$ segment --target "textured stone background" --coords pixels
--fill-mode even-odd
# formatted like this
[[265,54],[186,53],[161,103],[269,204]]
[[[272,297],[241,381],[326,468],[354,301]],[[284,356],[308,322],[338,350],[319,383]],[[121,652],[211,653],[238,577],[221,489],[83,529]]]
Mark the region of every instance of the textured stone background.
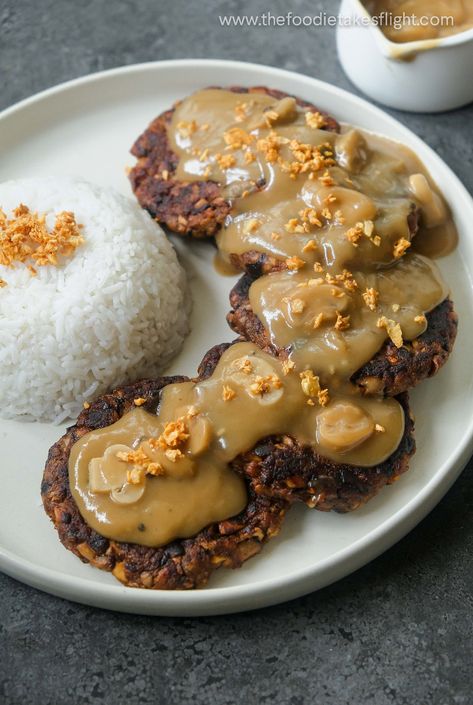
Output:
[[[338,584],[294,602],[250,614],[206,619],[155,619],[115,614],[71,604],[38,592],[0,575],[0,705],[193,704],[268,703],[334,705],[468,705],[471,701],[472,591],[472,465],[431,515],[406,538],[378,560]],[[237,0],[222,2],[215,0],[0,0],[0,108],[58,82],[119,65],[152,60],[194,56],[248,60],[302,71],[353,91],[337,63],[332,29],[222,29],[216,15],[226,13],[287,12],[290,3],[280,0],[269,3],[248,0],[244,11]],[[473,151],[471,137],[472,107],[439,116],[396,115],[439,152],[471,189]],[[301,14],[336,10],[339,4],[330,0],[292,0],[289,9]]]

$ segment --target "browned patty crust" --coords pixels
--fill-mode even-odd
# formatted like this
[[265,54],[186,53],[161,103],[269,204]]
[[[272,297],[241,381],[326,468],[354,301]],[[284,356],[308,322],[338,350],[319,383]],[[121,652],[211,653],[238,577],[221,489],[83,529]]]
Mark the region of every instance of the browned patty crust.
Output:
[[[134,406],[133,400],[139,397],[147,400],[143,408],[152,413],[157,411],[161,391],[166,385],[188,379],[182,376],[155,380],[143,380],[116,390],[99,398],[81,413],[77,421],[51,449],[46,463],[41,490],[45,510],[57,529],[61,542],[84,562],[113,573],[117,579],[129,586],[156,589],[190,589],[204,586],[214,570],[221,566],[235,568],[260,551],[267,540],[278,533],[290,502],[301,501],[320,510],[345,512],[355,509],[370,499],[385,485],[392,482],[408,469],[409,459],[414,452],[413,423],[409,413],[407,395],[398,398],[406,413],[406,425],[403,438],[397,450],[387,461],[372,468],[364,468],[334,463],[287,436],[263,438],[253,449],[235,459],[231,465],[247,482],[249,501],[245,510],[235,517],[209,526],[190,539],[177,540],[162,548],[153,548],[110,540],[97,533],[84,521],[72,496],[69,484],[68,461],[72,445],[89,431],[113,424]],[[211,375],[228,344],[214,346],[206,355],[199,368],[199,379],[205,379]]]
[[[373,497],[386,485],[392,483],[408,470],[411,456],[415,453],[414,422],[409,409],[408,396],[405,392],[396,398],[404,409],[405,419],[404,434],[396,451],[386,460],[373,467],[368,468],[334,462],[318,454],[309,446],[302,445],[290,436],[270,437],[262,440],[250,451],[236,458],[231,464],[232,468],[249,481],[252,489],[257,495],[279,498],[291,503],[304,501],[309,507],[324,511],[335,511],[343,513],[355,510]],[[200,378],[209,378],[228,344],[213,347],[204,358],[199,368]]]
[[151,412],[156,412],[161,389],[168,384],[186,380],[182,377],[145,380],[118,389],[97,399],[89,408],[81,413],[76,423],[50,450],[44,473],[41,491],[45,510],[57,529],[61,542],[84,562],[113,573],[116,578],[128,586],[155,589],[188,589],[201,587],[206,584],[212,572],[220,566],[235,568],[260,551],[267,540],[278,533],[288,505],[283,501],[256,495],[250,485],[248,489],[249,500],[246,509],[235,517],[209,526],[190,539],[178,540],[161,548],[151,548],[134,544],[113,541],[103,537],[88,526],[82,517],[70,491],[68,469],[68,461],[72,445],[87,432],[110,425],[133,407],[133,400],[140,397],[148,400],[144,408]]
[[[137,159],[137,163],[131,170],[129,176],[133,190],[141,206],[149,212],[159,223],[180,234],[201,238],[212,237],[219,230],[230,210],[231,204],[221,196],[221,186],[213,181],[180,181],[174,178],[179,158],[170,148],[167,132],[174,110],[172,108],[157,117],[134,143],[131,152]],[[265,87],[244,87],[232,86],[225,89],[237,93],[263,93],[278,99],[286,97],[287,93]],[[296,98],[297,103],[300,107],[320,112],[326,119],[326,131],[339,132],[338,122],[312,104]]]
[[[457,331],[457,317],[451,300],[448,298],[427,315],[428,326],[426,331],[413,342],[407,342],[399,350],[390,340],[383,346],[376,356],[353,375],[352,381],[360,387],[362,391],[368,394],[382,394],[392,396],[400,394],[415,386],[423,380],[434,375],[446,362],[453,347]],[[249,290],[254,279],[246,273],[237,283],[229,295],[232,309],[226,318],[232,329],[244,338],[252,342],[273,355],[285,355],[287,351],[279,349],[271,343],[267,330],[253,311],[249,299]]]

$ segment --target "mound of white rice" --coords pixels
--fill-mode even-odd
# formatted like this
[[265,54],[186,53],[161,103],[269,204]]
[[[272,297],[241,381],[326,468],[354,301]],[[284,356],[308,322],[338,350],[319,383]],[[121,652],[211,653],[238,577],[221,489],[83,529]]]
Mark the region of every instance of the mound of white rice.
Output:
[[80,224],[85,242],[71,256],[62,258],[59,265],[36,267],[38,275],[33,277],[24,264],[17,264],[14,269],[0,265],[0,277],[8,283],[0,292],[0,415],[6,418],[60,422],[76,416],[86,401],[123,382],[158,374],[180,348],[188,330],[189,295],[185,283],[185,275],[170,244],[159,226],[132,201],[113,191],[71,178],[43,178],[12,181],[0,184],[0,206],[9,218],[21,202],[33,212],[47,213],[47,223],[52,229],[57,213],[71,210]]

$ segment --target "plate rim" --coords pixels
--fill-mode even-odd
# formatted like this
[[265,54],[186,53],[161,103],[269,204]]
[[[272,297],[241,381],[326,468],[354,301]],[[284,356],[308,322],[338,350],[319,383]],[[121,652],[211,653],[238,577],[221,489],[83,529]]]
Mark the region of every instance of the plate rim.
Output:
[[[5,549],[0,544],[0,570],[8,575],[45,592],[80,603],[123,612],[167,616],[202,616],[232,613],[260,608],[296,598],[327,586],[357,570],[387,550],[414,528],[436,505],[458,477],[473,452],[473,404],[471,414],[461,442],[450,458],[408,503],[366,535],[313,566],[308,566],[282,578],[273,578],[243,585],[228,586],[190,591],[155,591],[104,583],[84,578],[72,577],[63,572],[40,566]],[[432,148],[398,120],[368,101],[346,90],[305,74],[262,64],[229,60],[185,58],[125,65],[79,77],[53,86],[20,101],[0,112],[0,123],[23,110],[52,97],[84,85],[95,83],[114,77],[149,71],[183,68],[219,68],[231,71],[243,70],[258,73],[264,72],[271,78],[305,80],[315,91],[319,88],[374,115],[381,116],[384,123],[390,123],[408,138],[410,145],[418,143],[435,166],[443,170],[455,186],[457,202],[463,199],[473,212],[473,200],[466,188],[450,167],[436,153]]]

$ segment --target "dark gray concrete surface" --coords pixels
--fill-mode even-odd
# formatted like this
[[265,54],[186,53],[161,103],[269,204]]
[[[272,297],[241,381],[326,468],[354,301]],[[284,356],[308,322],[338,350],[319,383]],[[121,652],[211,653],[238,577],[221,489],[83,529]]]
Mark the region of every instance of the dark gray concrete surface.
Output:
[[[136,705],[265,703],[299,705],[468,705],[473,702],[471,678],[472,632],[472,464],[432,514],[411,534],[383,556],[340,583],[300,600],[258,612],[228,617],[197,619],[155,619],[115,614],[71,604],[35,591],[0,574],[0,705]],[[336,11],[339,3],[328,0],[274,0],[270,3],[206,0],[0,0],[0,108],[61,81],[123,64],[189,56],[253,61],[301,71],[354,91],[337,64],[333,29],[274,28],[226,29],[219,26],[218,14],[263,12],[312,14],[321,10]],[[473,111],[471,107],[451,113],[433,116],[396,115],[423,138],[452,166],[469,188],[473,187],[471,130]]]

